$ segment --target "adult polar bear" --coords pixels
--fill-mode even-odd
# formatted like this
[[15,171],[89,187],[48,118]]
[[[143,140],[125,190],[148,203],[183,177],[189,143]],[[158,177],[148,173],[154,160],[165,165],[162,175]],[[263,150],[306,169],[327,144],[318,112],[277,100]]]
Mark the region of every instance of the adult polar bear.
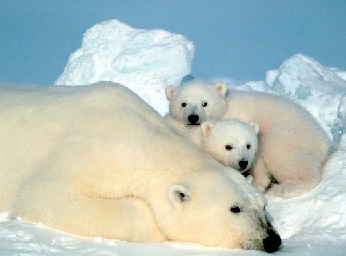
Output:
[[[323,165],[328,157],[328,152],[331,143],[328,137],[321,127],[308,111],[284,98],[270,94],[255,92],[231,91],[227,92],[227,86],[223,83],[218,83],[213,85],[199,81],[193,81],[180,87],[170,86],[166,88],[166,96],[169,101],[170,113],[165,118],[167,123],[175,130],[197,142],[200,136],[199,125],[208,119],[221,119],[236,118],[246,122],[254,121],[259,124],[259,152],[251,172],[253,176],[253,183],[260,191],[264,192],[269,188],[269,192],[282,197],[293,197],[298,196],[316,186],[321,181]],[[273,180],[279,184],[272,184]]]
[[282,241],[265,217],[264,206],[264,198],[235,171],[225,171],[223,166],[171,131],[164,123],[161,116],[135,94],[122,86],[109,83],[100,83],[95,85],[80,87],[58,87],[4,86],[0,87],[0,170],[0,210],[7,210],[30,221],[38,221],[55,228],[84,236],[99,236],[134,241],[147,241],[156,242],[170,240],[185,242],[194,242],[209,246],[219,246],[231,248],[257,249],[272,252],[278,249]]

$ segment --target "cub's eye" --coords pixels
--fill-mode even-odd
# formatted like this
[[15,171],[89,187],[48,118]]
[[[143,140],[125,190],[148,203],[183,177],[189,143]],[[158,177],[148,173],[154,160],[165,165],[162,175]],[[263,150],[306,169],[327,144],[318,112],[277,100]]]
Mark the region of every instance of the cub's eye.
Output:
[[205,107],[209,104],[206,102],[202,102],[202,106]]
[[246,149],[248,149],[252,148],[251,147],[250,143],[249,145],[248,143],[246,147],[248,148]]
[[234,148],[230,145],[226,145],[225,148],[225,149],[229,151],[233,149]]
[[186,107],[187,104],[186,103],[182,103],[181,105],[182,107]]
[[238,206],[233,206],[230,208],[230,212],[235,213],[240,213],[241,211],[240,207]]

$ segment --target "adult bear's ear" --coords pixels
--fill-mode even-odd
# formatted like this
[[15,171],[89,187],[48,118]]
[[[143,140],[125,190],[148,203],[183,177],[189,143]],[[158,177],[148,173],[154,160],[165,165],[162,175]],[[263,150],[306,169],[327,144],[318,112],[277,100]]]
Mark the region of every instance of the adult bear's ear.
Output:
[[216,83],[215,86],[217,90],[217,92],[218,92],[220,96],[225,96],[225,95],[227,91],[227,85],[225,83],[219,82],[220,83]]
[[208,121],[203,122],[201,125],[200,124],[202,133],[204,136],[207,136],[211,134],[213,128],[213,124],[210,122]]
[[165,89],[165,93],[168,100],[172,99],[173,96],[176,89],[176,87],[172,86],[167,86]]
[[186,185],[180,184],[174,184],[172,185],[171,185],[168,192],[168,196],[172,204],[176,207],[181,207],[181,205],[191,200],[191,193],[189,189]]
[[252,127],[256,134],[258,134],[259,130],[259,124],[257,122],[251,121],[253,122],[249,122],[249,125]]

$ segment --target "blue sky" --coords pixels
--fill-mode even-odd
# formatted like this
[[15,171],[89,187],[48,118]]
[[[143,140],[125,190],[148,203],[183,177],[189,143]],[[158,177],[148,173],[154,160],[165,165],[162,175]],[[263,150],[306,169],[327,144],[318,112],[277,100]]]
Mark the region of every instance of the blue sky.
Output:
[[136,28],[150,29],[159,28],[184,35],[195,43],[196,51],[192,71],[193,76],[201,79],[228,78],[238,82],[253,80],[264,80],[265,71],[279,67],[284,60],[297,53],[308,55],[326,66],[331,66],[346,70],[346,1],[320,0],[164,0],[14,0],[0,0],[0,82],[52,84],[62,72],[70,54],[80,47],[82,37],[84,32],[93,25],[105,20],[118,19]]

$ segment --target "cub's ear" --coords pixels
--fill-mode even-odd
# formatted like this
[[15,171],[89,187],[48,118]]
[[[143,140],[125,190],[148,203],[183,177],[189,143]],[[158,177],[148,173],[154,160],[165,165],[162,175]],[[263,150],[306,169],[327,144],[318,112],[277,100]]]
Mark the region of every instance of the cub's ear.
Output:
[[257,135],[259,131],[259,124],[257,122],[251,121],[253,122],[249,122],[249,124],[255,132]]
[[220,96],[225,96],[225,95],[227,91],[227,85],[225,83],[219,82],[220,83],[216,83],[215,86],[217,90],[217,92],[218,92]]
[[173,96],[176,89],[176,87],[172,86],[167,86],[165,89],[165,93],[168,100],[172,99]]
[[174,184],[172,185],[171,185],[168,191],[168,196],[172,204],[176,207],[181,207],[181,205],[191,200],[191,193],[189,189],[186,185],[180,184]]
[[200,126],[201,126],[201,130],[203,135],[206,136],[210,135],[214,127],[214,126],[211,122],[207,121],[203,122]]

